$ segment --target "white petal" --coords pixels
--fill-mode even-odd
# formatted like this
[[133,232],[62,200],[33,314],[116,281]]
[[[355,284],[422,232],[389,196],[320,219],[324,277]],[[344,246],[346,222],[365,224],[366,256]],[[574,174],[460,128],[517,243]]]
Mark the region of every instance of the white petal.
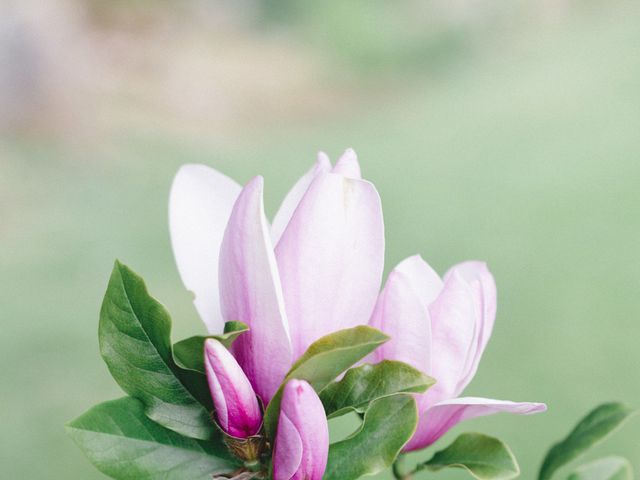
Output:
[[186,288],[195,294],[194,303],[201,318],[211,333],[221,332],[224,324],[220,313],[218,283],[218,257],[224,231],[234,203],[242,188],[232,179],[205,165],[188,164],[181,167],[172,184],[169,203],[169,222],[172,245],[179,273]]
[[361,179],[361,171],[356,152],[352,149],[347,149],[343,154],[338,160],[332,172],[342,175],[349,178],[357,179]]

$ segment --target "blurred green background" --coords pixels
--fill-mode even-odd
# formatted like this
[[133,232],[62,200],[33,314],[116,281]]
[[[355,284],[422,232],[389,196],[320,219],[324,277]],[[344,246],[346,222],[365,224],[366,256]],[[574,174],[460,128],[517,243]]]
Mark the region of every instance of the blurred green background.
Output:
[[[462,259],[486,259],[498,280],[499,304],[496,328],[476,378],[466,391],[469,395],[548,402],[549,412],[535,417],[496,416],[462,423],[438,444],[443,446],[463,431],[480,431],[503,438],[519,458],[525,479],[534,478],[543,453],[589,409],[602,401],[621,400],[640,408],[640,27],[640,3],[631,1],[453,1],[255,2],[55,0],[49,3],[6,1],[0,5],[0,250],[2,333],[0,337],[0,459],[3,479],[102,479],[65,435],[63,424],[98,402],[121,395],[100,358],[97,343],[98,310],[114,258],[119,258],[144,276],[152,293],[167,305],[174,317],[174,340],[203,331],[174,265],[167,229],[167,197],[174,172],[185,162],[207,163],[243,182],[257,174],[265,175],[268,213],[272,214],[290,185],[310,166],[320,148],[335,158],[346,146],[357,149],[365,176],[378,186],[386,215],[387,271],[405,256],[420,252],[440,273]],[[635,420],[591,454],[592,459],[614,451],[629,457],[640,473],[640,421]],[[467,478],[460,471],[433,474],[443,479]],[[415,454],[415,459],[427,459],[435,449]]]

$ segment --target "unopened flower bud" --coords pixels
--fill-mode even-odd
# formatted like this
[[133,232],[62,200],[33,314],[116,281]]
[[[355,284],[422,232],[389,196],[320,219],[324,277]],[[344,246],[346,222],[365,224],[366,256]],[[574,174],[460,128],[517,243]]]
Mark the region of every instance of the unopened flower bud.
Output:
[[262,412],[255,393],[247,377],[231,353],[218,341],[214,339],[206,339],[205,344],[205,366],[209,387],[215,408],[216,421],[222,430],[232,437],[247,438],[257,434],[262,424]]
[[283,393],[274,450],[273,472],[274,480],[321,480],[326,468],[329,444],[328,424],[323,406],[318,396],[314,390],[307,382],[293,379],[286,384]]

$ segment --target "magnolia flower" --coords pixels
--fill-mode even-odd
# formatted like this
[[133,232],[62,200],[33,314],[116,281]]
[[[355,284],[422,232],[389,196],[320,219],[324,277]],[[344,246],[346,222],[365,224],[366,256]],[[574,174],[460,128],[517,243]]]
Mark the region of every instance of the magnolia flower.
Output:
[[323,406],[315,391],[307,382],[298,380],[290,380],[285,386],[281,404],[281,408],[273,455],[273,480],[321,480],[327,464],[329,440],[328,424]]
[[388,334],[392,339],[372,354],[373,360],[392,359],[405,362],[434,377],[438,382],[425,393],[417,397],[420,418],[416,433],[405,447],[406,451],[421,449],[433,443],[461,420],[502,412],[530,414],[546,411],[546,405],[539,403],[522,403],[473,397],[458,397],[475,375],[482,354],[491,335],[496,313],[496,289],[494,279],[484,263],[466,262],[455,266],[441,279],[420,256],[413,256],[400,263],[390,274],[376,305],[370,324]]
[[235,341],[232,352],[264,403],[269,402],[293,363],[313,341],[331,332],[367,323],[373,310],[380,287],[384,255],[383,219],[379,195],[372,184],[361,179],[359,164],[353,150],[347,150],[333,168],[327,156],[320,153],[316,165],[295,184],[282,203],[270,227],[265,216],[263,204],[263,179],[257,176],[243,188],[226,176],[204,165],[185,165],[178,171],[171,190],[169,215],[172,245],[183,284],[195,294],[194,305],[211,333],[221,333],[225,321],[238,320],[247,324],[250,330]]
[[254,391],[248,379],[237,362],[227,349],[218,340],[208,338],[205,342],[204,355],[205,370],[211,394],[215,408],[215,412],[218,425],[229,435],[240,438],[246,438],[257,434],[262,424],[262,413]]

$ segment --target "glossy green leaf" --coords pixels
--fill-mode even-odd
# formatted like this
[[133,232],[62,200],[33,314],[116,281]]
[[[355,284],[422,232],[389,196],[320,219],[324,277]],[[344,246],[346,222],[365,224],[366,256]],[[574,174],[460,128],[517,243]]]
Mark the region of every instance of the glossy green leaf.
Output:
[[325,336],[313,343],[291,368],[281,386],[270,402],[265,412],[264,425],[268,437],[273,439],[276,431],[282,393],[284,385],[289,379],[296,379],[305,380],[311,384],[316,391],[320,391],[340,374],[384,343],[390,338],[378,330],[367,326],[358,326],[353,328],[342,330]]
[[434,379],[403,362],[386,360],[374,365],[367,364],[349,369],[341,380],[327,385],[320,393],[320,397],[324,406],[326,414],[330,419],[351,411],[364,412],[368,404],[375,399],[398,393],[422,393],[435,383]]
[[410,439],[415,431],[418,419],[418,414],[415,400],[408,394],[399,394],[391,396],[380,398],[371,402],[365,414],[361,428],[347,439],[335,443],[330,446],[327,468],[323,480],[351,480],[359,478],[364,475],[371,475],[382,471],[390,467],[403,447]]
[[237,468],[226,452],[225,447],[220,443],[200,441],[182,436],[150,420],[143,412],[144,406],[139,400],[129,397],[97,405],[67,425],[67,432],[96,468],[110,477],[120,480],[137,480],[141,479],[156,480],[211,480],[212,474],[231,471]]
[[606,403],[597,407],[579,422],[566,438],[554,445],[547,454],[540,469],[539,480],[549,480],[556,470],[582,454],[594,445],[598,443],[622,424],[634,412],[623,404],[617,403]]
[[460,468],[465,470],[473,477],[479,480],[506,480],[516,478],[520,472],[517,461],[508,446],[498,439],[479,433],[465,433],[457,437],[454,442],[443,450],[436,452],[432,458],[418,466],[418,470],[427,469],[437,471],[446,468]]
[[611,456],[594,461],[584,465],[575,470],[566,480],[633,480],[632,468],[628,460],[624,458],[615,456]]
[[234,321],[225,323],[224,334],[205,336],[193,336],[176,343],[173,347],[174,359],[179,366],[186,369],[197,371],[204,374],[205,373],[204,358],[204,343],[207,338],[213,338],[221,342],[225,347],[230,348],[233,342],[239,335],[249,330],[248,326],[242,322]]
[[160,303],[149,295],[143,280],[126,266],[116,261],[101,308],[99,328],[99,340],[101,353],[113,377],[126,393],[141,400],[145,406],[145,412],[148,417],[166,427],[187,436],[200,439],[207,439],[217,436],[218,432],[211,422],[207,405],[206,381],[202,374],[182,370],[174,363],[170,340],[171,321],[168,312]]

